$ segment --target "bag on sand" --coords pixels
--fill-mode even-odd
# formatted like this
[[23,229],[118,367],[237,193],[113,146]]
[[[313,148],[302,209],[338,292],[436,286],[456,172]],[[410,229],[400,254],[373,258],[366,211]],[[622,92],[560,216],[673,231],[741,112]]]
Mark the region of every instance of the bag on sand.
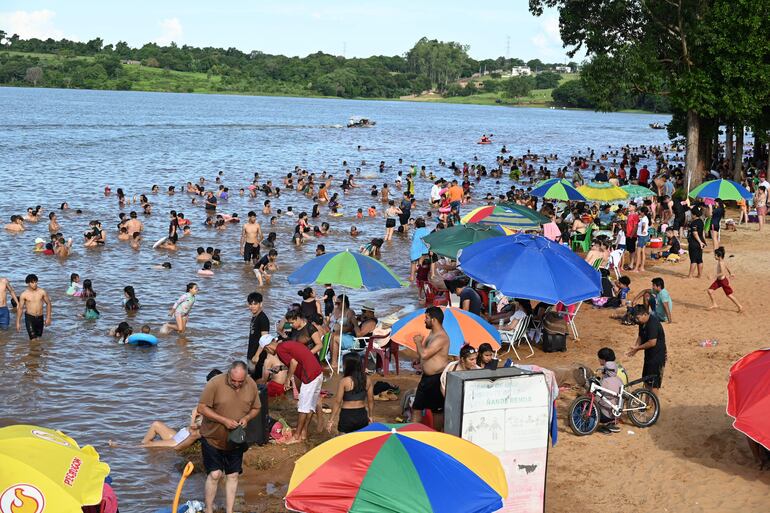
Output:
[[565,318],[557,312],[547,312],[543,319],[543,329],[545,333],[554,334],[560,334],[567,335],[567,322]]

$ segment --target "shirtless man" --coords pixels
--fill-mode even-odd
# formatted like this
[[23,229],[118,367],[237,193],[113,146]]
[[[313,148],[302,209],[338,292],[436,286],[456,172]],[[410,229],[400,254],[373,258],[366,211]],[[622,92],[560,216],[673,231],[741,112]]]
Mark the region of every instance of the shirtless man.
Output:
[[12,215],[10,218],[10,223],[5,225],[5,229],[8,231],[17,233],[25,230],[23,217],[16,215]]
[[243,225],[240,243],[240,252],[244,259],[247,263],[258,260],[260,255],[260,247],[263,237],[260,224],[257,221],[256,214],[253,210],[248,213],[248,221]]
[[[27,287],[21,294],[18,299],[16,322],[16,327],[17,331],[21,331],[21,321],[23,311],[24,315],[25,324],[30,340],[34,340],[40,338],[43,333],[44,326],[50,326],[52,317],[52,306],[51,301],[47,293],[44,289],[38,287],[38,277],[33,274],[29,274],[25,279]],[[44,304],[46,309],[46,314],[44,319],[43,312]]]
[[139,233],[143,232],[144,227],[142,222],[137,218],[137,212],[131,210],[129,218],[125,225],[130,238],[134,233],[139,232]]
[[425,314],[425,327],[431,331],[426,339],[421,335],[415,335],[413,339],[418,353],[423,374],[417,388],[412,408],[413,422],[420,423],[422,419],[422,409],[430,409],[433,413],[434,429],[442,431],[443,426],[444,397],[441,391],[440,377],[444,369],[449,362],[448,354],[449,348],[449,338],[442,325],[444,315],[442,310],[438,307],[433,306],[426,309]]
[[7,303],[7,295],[10,294],[12,300],[12,304],[18,304],[18,299],[13,288],[7,278],[3,277],[0,277],[0,328],[4,329],[9,327],[10,321],[10,315]]

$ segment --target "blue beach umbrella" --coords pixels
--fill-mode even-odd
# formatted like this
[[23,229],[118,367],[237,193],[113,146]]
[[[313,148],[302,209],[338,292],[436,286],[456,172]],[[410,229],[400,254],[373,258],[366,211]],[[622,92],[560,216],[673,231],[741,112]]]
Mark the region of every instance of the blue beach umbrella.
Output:
[[466,275],[477,281],[494,287],[503,294],[509,297],[542,301],[549,304],[563,303],[569,305],[601,295],[601,274],[567,247],[551,241],[541,236],[529,234],[518,234],[510,236],[485,240],[465,248],[459,255],[459,266]]

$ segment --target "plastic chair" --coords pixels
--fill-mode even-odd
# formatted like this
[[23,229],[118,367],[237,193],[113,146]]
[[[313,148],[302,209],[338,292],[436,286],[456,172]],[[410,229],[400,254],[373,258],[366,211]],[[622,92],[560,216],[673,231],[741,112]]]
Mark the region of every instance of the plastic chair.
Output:
[[589,224],[584,235],[578,234],[573,234],[571,238],[571,242],[570,247],[574,252],[577,246],[581,251],[585,253],[590,250],[591,242],[591,238],[593,230],[593,224]]
[[598,270],[599,270],[602,260],[602,258],[597,258],[593,263],[592,265],[593,269]]
[[[377,367],[377,357],[379,356],[381,363],[382,361],[383,376],[387,376],[389,372],[390,362],[394,361],[397,376],[400,372],[399,365],[399,345],[390,339],[390,331],[385,335],[374,335],[368,338],[365,354],[365,361],[367,361],[373,352],[375,360],[375,370]],[[376,340],[388,340],[382,347],[374,346]]]
[[330,349],[331,339],[331,333],[326,333],[322,338],[322,347],[318,354],[320,362],[325,362],[328,366],[331,372],[332,377],[334,375],[334,371],[333,367],[331,363],[331,353]]
[[522,360],[516,349],[516,345],[520,345],[522,340],[526,342],[530,350],[530,354],[526,357],[528,358],[534,355],[534,351],[530,342],[527,334],[532,316],[527,316],[520,320],[514,330],[511,331],[501,330],[499,332],[501,336],[501,342],[509,344],[509,350],[513,350],[518,360]]
[[425,302],[426,306],[449,306],[451,301],[449,291],[447,290],[438,290],[430,282],[424,282],[424,288]]
[[608,261],[610,271],[614,271],[615,274],[618,279],[621,277],[621,270],[623,258],[624,250],[617,249],[611,252]]

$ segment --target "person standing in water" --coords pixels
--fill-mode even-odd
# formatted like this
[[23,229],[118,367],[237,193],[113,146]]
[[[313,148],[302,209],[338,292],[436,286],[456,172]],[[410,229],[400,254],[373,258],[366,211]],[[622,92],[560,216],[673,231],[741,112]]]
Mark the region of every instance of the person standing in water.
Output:
[[243,224],[240,245],[240,252],[246,263],[255,262],[260,259],[260,247],[263,237],[260,224],[257,221],[257,217],[254,211],[248,212],[248,218],[247,222]]
[[[25,324],[30,340],[34,340],[42,337],[44,326],[50,326],[52,318],[52,305],[49,297],[47,293],[44,289],[38,287],[38,277],[34,274],[29,274],[25,279],[27,287],[21,294],[18,299],[16,326],[17,331],[21,331],[21,323],[22,313],[24,313]],[[45,318],[43,312],[44,305],[46,310]]]
[[18,305],[18,299],[8,279],[4,277],[0,277],[0,329],[8,328],[10,324],[10,313],[7,304],[7,297],[9,293],[12,301],[12,305]]
[[187,323],[189,319],[189,315],[195,303],[198,291],[198,287],[196,283],[192,282],[187,284],[186,291],[171,307],[169,315],[175,319],[175,323],[167,323],[162,326],[160,331],[164,334],[174,329],[181,334],[185,332]]

